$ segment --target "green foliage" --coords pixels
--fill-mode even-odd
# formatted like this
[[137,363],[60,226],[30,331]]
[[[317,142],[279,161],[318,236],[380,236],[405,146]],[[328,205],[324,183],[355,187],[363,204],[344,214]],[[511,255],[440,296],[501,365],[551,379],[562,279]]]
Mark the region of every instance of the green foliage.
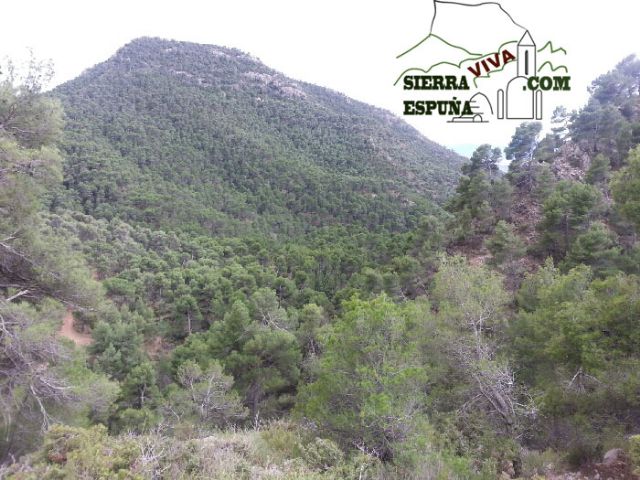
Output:
[[505,150],[506,159],[516,162],[526,162],[531,160],[533,156],[538,136],[542,128],[542,124],[539,122],[525,122],[517,127],[508,147]]
[[474,243],[476,235],[489,233],[497,220],[509,219],[511,210],[513,189],[507,179],[499,177],[498,162],[501,157],[501,150],[485,144],[478,147],[471,157],[471,163],[463,166],[462,171],[465,175],[460,180],[455,194],[448,202],[447,209],[456,216],[450,223],[453,231],[453,237],[456,241]]
[[467,177],[463,177],[460,181],[456,191],[456,195],[450,202],[449,210],[455,212],[468,208],[473,218],[480,217],[483,210],[488,208],[488,198],[489,183],[488,178],[484,171],[479,168],[474,170],[469,169],[471,174]]
[[149,362],[145,362],[137,365],[127,374],[122,383],[122,394],[126,402],[134,408],[142,409],[152,404],[159,397],[160,393],[157,386],[157,375],[155,370]]
[[623,216],[627,219],[634,225],[636,229],[640,228],[640,147],[637,147],[631,151],[627,160],[627,165],[618,172],[617,172],[612,180],[612,193],[618,207]]
[[544,137],[537,145],[534,154],[534,159],[539,162],[548,163],[552,163],[555,156],[559,149],[565,144],[568,131],[568,126],[570,118],[570,114],[563,105],[554,109],[551,120],[552,125],[551,132]]
[[138,334],[135,323],[125,323],[121,321],[113,323],[100,322],[94,330],[92,336],[94,341],[90,347],[90,351],[95,357],[95,365],[96,369],[107,374],[112,377],[121,380],[134,368],[142,362],[144,355],[141,348],[142,344],[142,337]]
[[299,328],[297,331],[297,336],[303,352],[309,355],[315,355],[319,353],[321,349],[320,344],[320,333],[323,326],[327,324],[327,319],[325,313],[322,308],[314,304],[309,304],[304,306],[300,313],[299,320]]
[[539,225],[542,236],[541,242],[546,251],[556,258],[560,258],[565,255],[576,236],[587,229],[591,220],[597,215],[601,197],[600,193],[595,187],[577,182],[560,181],[555,190],[545,201],[543,207],[543,218]]
[[634,435],[629,438],[629,455],[630,459],[635,467],[640,467],[640,435]]
[[561,275],[549,265],[539,272],[528,277],[521,288],[529,299],[523,303],[532,311],[521,311],[512,327],[514,331],[511,336],[514,340],[513,346],[519,364],[524,366],[528,375],[542,375],[555,377],[559,367],[566,369],[561,375],[571,375],[582,367],[595,368],[601,360],[601,353],[594,349],[593,340],[594,332],[590,331],[587,320],[581,310],[586,300],[592,272],[586,267],[579,267],[570,271],[567,275]]
[[330,440],[316,437],[313,442],[309,443],[303,451],[303,457],[305,461],[310,467],[321,471],[325,471],[332,467],[340,464],[343,460],[344,454],[336,444]]
[[493,148],[488,144],[482,144],[473,153],[470,159],[471,163],[467,165],[462,165],[462,173],[470,176],[479,171],[483,171],[492,177],[498,173],[498,163],[503,155],[499,148]]
[[542,164],[535,167],[535,186],[533,190],[533,194],[536,201],[542,204],[555,189],[557,180],[549,165]]
[[565,259],[562,264],[564,268],[571,268],[582,264],[591,266],[593,270],[597,275],[604,276],[615,273],[620,262],[621,249],[618,245],[616,236],[602,222],[595,222],[583,233],[577,236],[570,248]]
[[638,277],[619,274],[602,280],[593,280],[588,267],[580,266],[563,275],[549,265],[523,282],[521,300],[522,308],[511,328],[512,354],[521,373],[521,379],[542,393],[540,405],[542,410],[536,426],[535,441],[566,451],[568,461],[574,465],[596,458],[601,454],[603,430],[620,427],[620,415],[635,416],[640,405],[628,392],[635,391],[640,384],[637,369],[639,360],[635,346],[639,333],[638,324],[631,318],[637,318],[638,303],[637,299]]
[[[114,57],[44,97],[36,74],[27,77],[22,88],[10,80],[0,83],[0,116],[5,119],[0,137],[0,332],[2,460],[30,451],[54,419],[74,426],[50,428],[44,448],[4,471],[16,478],[362,478],[493,478],[513,469],[513,475],[537,474],[551,454],[541,454],[520,472],[523,451],[552,448],[571,465],[591,460],[640,426],[639,273],[640,248],[627,221],[638,227],[640,150],[627,151],[640,142],[637,59],[629,58],[592,84],[590,103],[578,114],[556,109],[551,133],[540,141],[541,123],[521,123],[504,153],[511,161],[509,175],[499,173],[500,150],[484,143],[473,154],[444,213],[437,205],[452,188],[460,159],[386,114],[318,87],[290,80],[236,50],[143,38],[123,48]],[[86,354],[54,335],[67,306],[94,339]],[[64,184],[59,186],[61,156],[56,147],[63,124],[57,97],[67,107]],[[493,255],[486,266],[476,266],[486,251]],[[468,252],[470,259],[446,255],[445,251]],[[283,420],[293,411],[304,423]],[[43,200],[51,211],[39,211]]]
[[441,310],[446,311],[450,319],[458,323],[460,330],[469,330],[479,334],[488,328],[495,328],[502,321],[501,314],[508,299],[507,295],[502,285],[502,277],[484,268],[475,268],[468,265],[463,256],[450,257],[442,256],[440,266],[434,280],[435,284],[433,294]]
[[490,228],[491,222],[491,213],[489,203],[489,194],[490,184],[486,176],[482,171],[471,177],[463,177],[460,182],[456,191],[456,195],[451,199],[449,206],[449,211],[456,214],[456,220],[458,220],[459,233],[458,237],[462,240],[473,235],[476,231],[485,232]]
[[607,183],[610,175],[610,162],[608,158],[601,154],[597,154],[593,159],[585,175],[585,181],[592,185],[602,185]]
[[[96,284],[89,279],[83,260],[71,251],[65,241],[52,234],[51,230],[45,227],[37,214],[40,198],[44,191],[60,180],[60,156],[54,145],[62,131],[61,111],[58,102],[43,97],[40,93],[41,86],[35,78],[46,74],[33,70],[26,73],[25,83],[17,86],[11,82],[15,79],[11,76],[0,81],[0,117],[4,119],[0,140],[0,147],[3,152],[0,165],[0,209],[3,213],[0,219],[0,278],[3,289],[12,288],[14,293],[23,290],[23,294],[33,298],[51,297],[86,308],[94,307],[101,292]],[[31,68],[41,68],[36,64]]]
[[343,316],[328,330],[323,346],[324,353],[319,362],[317,379],[300,390],[296,407],[299,414],[315,422],[321,430],[344,446],[357,446],[383,459],[390,459],[399,453],[403,442],[416,441],[425,433],[426,420],[420,408],[427,401],[424,392],[426,372],[418,357],[419,316],[427,313],[417,305],[397,306],[383,296],[370,301],[354,299],[345,303]]
[[59,305],[50,300],[40,302],[37,307],[22,302],[17,304],[0,301],[0,318],[2,322],[0,342],[0,363],[4,366],[2,370],[3,381],[0,390],[0,402],[3,411],[0,428],[4,435],[0,447],[2,455],[21,453],[38,440],[41,429],[51,424],[55,417],[76,424],[85,424],[90,416],[96,419],[103,418],[117,395],[117,386],[109,382],[104,378],[87,370],[84,356],[74,351],[54,336],[54,331],[64,311]]
[[640,86],[638,79],[638,72],[640,68],[640,61],[634,56],[628,56],[611,71],[594,80],[590,88],[591,97],[587,105],[577,113],[573,115],[569,130],[572,139],[584,149],[595,156],[600,153],[610,159],[612,166],[619,167],[631,148],[635,147],[640,141],[638,134],[638,123],[640,119],[638,115],[638,90]]
[[295,329],[296,325],[292,324],[287,313],[281,306],[275,291],[265,288],[258,290],[251,295],[250,300],[253,312],[253,320],[266,326],[270,326],[276,329],[286,330],[290,331]]
[[[443,257],[434,280],[433,295],[438,307],[437,329],[442,345],[432,342],[429,346],[445,352],[436,368],[448,367],[449,378],[443,375],[442,379],[450,390],[441,401],[449,401],[448,409],[457,404],[464,410],[463,405],[470,401],[475,404],[474,419],[481,421],[483,429],[488,429],[489,435],[493,433],[510,438],[517,436],[520,429],[520,416],[526,415],[529,407],[524,400],[518,398],[520,394],[513,381],[513,373],[508,359],[501,356],[494,339],[503,333],[506,321],[508,296],[503,286],[503,277],[483,267],[470,266],[463,257]],[[461,421],[460,431],[471,438],[478,435],[470,428],[471,423],[464,413],[459,413]]]
[[14,480],[55,480],[67,478],[114,479],[142,479],[165,478],[197,479],[210,478],[225,480],[249,480],[253,478],[278,478],[289,480],[338,480],[348,478],[367,480],[385,478],[383,466],[373,457],[362,454],[347,456],[330,440],[314,437],[294,423],[284,426],[282,421],[260,430],[220,433],[205,438],[182,440],[153,434],[139,435],[107,436],[104,428],[79,429],[56,425],[48,432],[45,445],[28,459],[30,464],[16,463],[2,470],[5,477]]
[[[43,97],[40,90],[51,74],[47,66],[32,60],[23,77],[10,65],[7,76],[0,79],[0,115],[2,122],[0,141],[0,268],[0,401],[2,406],[0,456],[3,461],[11,455],[20,455],[38,440],[43,430],[57,417],[82,425],[93,410],[98,418],[109,408],[117,388],[102,377],[87,371],[83,358],[54,334],[65,310],[61,303],[86,311],[99,308],[104,299],[100,286],[91,278],[83,258],[73,251],[65,238],[57,235],[42,219],[38,212],[42,194],[60,179],[60,156],[55,146],[61,132],[62,123],[59,102]],[[95,381],[95,394],[87,393],[87,382]]]
[[505,155],[507,159],[511,161],[509,165],[509,176],[510,180],[513,185],[526,191],[531,191],[534,185],[537,161],[535,157],[536,149],[538,145],[538,138],[543,126],[540,122],[524,122],[517,127],[509,144],[505,150]]
[[503,177],[493,181],[489,193],[489,203],[493,212],[493,214],[496,220],[508,220],[511,216],[511,212],[514,202],[514,198],[513,196],[514,190],[510,182],[505,178]]
[[136,480],[144,478],[132,472],[131,468],[139,452],[137,446],[134,441],[112,439],[107,436],[105,427],[97,426],[88,429],[84,429],[55,425],[46,434],[43,448],[40,453],[42,465],[34,471],[25,475],[18,473],[8,476],[14,480],[43,478],[52,480],[66,478],[88,478],[104,480],[116,478],[121,479]]
[[494,234],[484,243],[493,256],[492,261],[497,265],[513,262],[522,257],[525,251],[525,247],[523,242],[520,238],[514,231],[513,225],[502,220],[497,223]]
[[228,374],[232,375],[235,380],[235,387],[242,396],[253,417],[258,415],[269,417],[290,406],[300,373],[301,352],[296,338],[292,333],[281,329],[275,324],[262,324],[251,318],[248,310],[244,303],[237,300],[221,322],[216,323],[207,334],[196,334],[188,338],[184,345],[177,348],[174,354],[174,363],[179,371],[185,361],[194,361],[204,369],[211,368],[212,359],[219,360]]
[[56,101],[45,97],[40,93],[53,76],[53,68],[49,63],[38,60],[32,56],[26,68],[20,69],[10,62],[5,70],[0,86],[0,116],[4,119],[3,126],[3,136],[12,137],[19,144],[28,149],[36,150],[41,147],[54,145],[58,140],[63,126],[60,104]]
[[238,50],[142,37],[123,47],[113,58],[54,90],[52,96],[62,101],[69,120],[63,149],[69,158],[65,166],[65,190],[59,190],[51,203],[72,207],[100,218],[115,218],[156,228],[214,234],[279,233],[283,238],[328,225],[357,225],[372,230],[406,231],[416,225],[418,217],[437,209],[430,200],[442,201],[455,182],[462,157],[419,136],[414,129],[384,112],[322,88],[291,80]]
[[200,435],[218,429],[234,425],[243,420],[247,415],[246,409],[242,406],[240,398],[236,392],[230,391],[233,384],[233,378],[223,373],[221,365],[215,361],[206,370],[202,370],[198,364],[192,361],[186,361],[180,365],[176,374],[178,383],[181,388],[175,388],[169,392],[166,404],[163,408],[166,412],[167,420],[175,424],[179,428],[195,428]]

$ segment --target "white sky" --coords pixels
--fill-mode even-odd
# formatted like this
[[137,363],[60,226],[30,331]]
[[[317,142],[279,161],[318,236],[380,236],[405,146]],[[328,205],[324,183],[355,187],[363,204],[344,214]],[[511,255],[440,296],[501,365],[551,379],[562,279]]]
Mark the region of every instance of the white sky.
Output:
[[[156,1],[114,0],[103,2],[61,0],[57,1],[20,0],[3,5],[3,21],[0,30],[0,56],[22,57],[30,47],[38,58],[52,58],[57,72],[54,82],[61,83],[78,75],[84,70],[108,58],[125,43],[140,36],[152,36],[239,48],[258,57],[267,65],[291,77],[334,89],[359,100],[385,108],[401,116],[404,92],[392,84],[401,70],[395,56],[428,34],[433,8],[431,0],[378,1],[374,0],[326,0],[310,2],[297,0]],[[501,4],[518,21],[534,32],[534,38],[550,39],[567,50],[572,90],[557,101],[570,108],[579,108],[587,98],[586,88],[596,76],[609,70],[625,56],[640,50],[636,43],[640,5],[639,0],[502,0]],[[444,118],[404,117],[427,137],[466,154],[481,142],[505,147],[518,122],[499,122],[481,126],[450,125],[444,122]],[[458,28],[477,30],[478,26],[461,23]],[[549,117],[553,106],[545,103],[545,116]]]

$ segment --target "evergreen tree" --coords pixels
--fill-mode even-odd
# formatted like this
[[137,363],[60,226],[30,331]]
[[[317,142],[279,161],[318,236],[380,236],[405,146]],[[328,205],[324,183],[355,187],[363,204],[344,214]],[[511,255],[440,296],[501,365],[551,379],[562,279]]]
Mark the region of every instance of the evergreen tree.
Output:
[[505,150],[506,158],[512,162],[509,165],[509,173],[512,183],[516,186],[529,190],[533,187],[534,175],[534,156],[538,143],[538,137],[542,129],[542,124],[539,122],[525,122],[518,126],[509,144]]
[[[302,357],[296,336],[273,322],[261,323],[264,314],[267,319],[272,312],[257,308],[256,313],[261,322],[251,319],[249,311],[243,302],[236,301],[223,320],[213,325],[210,331],[205,334],[194,334],[174,352],[174,364],[177,372],[187,361],[196,362],[202,370],[207,370],[215,360],[223,365],[226,374],[231,375],[235,380],[235,388],[242,396],[253,418],[273,416],[291,407],[292,400],[300,374],[300,365]],[[261,294],[256,299],[270,298],[272,291],[266,297]]]
[[470,160],[472,163],[463,165],[462,170],[463,174],[470,176],[479,171],[484,171],[492,179],[499,171],[498,163],[502,157],[501,149],[495,148],[488,144],[482,144],[473,153]]
[[541,241],[544,248],[557,259],[563,257],[577,234],[586,230],[590,223],[597,215],[601,196],[598,190],[592,186],[576,182],[560,181],[555,190],[545,201],[543,207],[543,218],[539,224],[539,228],[542,235]]
[[[22,76],[10,65],[0,80],[0,241],[0,377],[0,402],[3,413],[0,422],[0,462],[25,453],[25,448],[38,439],[56,418],[69,419],[64,412],[74,412],[77,422],[87,418],[87,409],[95,405],[96,417],[100,417],[109,406],[114,396],[114,386],[102,377],[88,373],[83,358],[54,334],[68,306],[87,311],[99,309],[103,300],[102,291],[97,283],[91,279],[84,259],[74,252],[66,238],[55,234],[52,228],[44,222],[40,213],[40,203],[45,192],[60,180],[60,156],[56,146],[61,134],[62,118],[59,103],[43,95],[40,91],[53,72],[45,64],[32,60],[27,71]],[[95,392],[88,392],[86,380],[94,383]]]
[[384,297],[379,297],[371,301],[353,300],[345,303],[343,316],[328,332],[323,344],[323,353],[318,366],[318,379],[303,387],[298,396],[297,407],[298,413],[308,418],[343,445],[356,445],[380,458],[390,460],[402,451],[403,443],[425,434],[426,419],[422,410],[426,401],[424,390],[427,379],[425,369],[419,358],[417,311],[409,305],[403,307],[394,304]]
[[595,274],[599,276],[606,276],[615,274],[620,261],[621,249],[617,244],[616,238],[615,234],[608,229],[606,225],[601,222],[595,222],[583,233],[577,236],[571,245],[563,264],[563,268],[572,268],[582,264],[591,266]]
[[204,371],[198,364],[192,361],[185,361],[178,369],[176,373],[177,380],[180,387],[169,392],[167,401],[163,408],[169,421],[176,422],[180,426],[187,428],[191,425],[201,432],[206,434],[217,428],[221,428],[238,423],[247,416],[247,412],[241,403],[241,399],[236,392],[232,392],[233,378],[223,373],[222,366],[215,361]]
[[525,252],[525,247],[523,242],[520,238],[514,231],[513,225],[501,220],[495,226],[494,234],[484,243],[493,256],[492,262],[497,265],[508,264],[515,261],[523,256]]
[[608,158],[601,154],[598,154],[593,158],[585,176],[585,181],[592,185],[603,185],[607,183],[610,175],[610,163]]
[[637,147],[631,151],[627,159],[627,165],[623,168],[614,176],[611,186],[612,192],[618,208],[622,215],[627,219],[638,229],[640,228],[640,147]]

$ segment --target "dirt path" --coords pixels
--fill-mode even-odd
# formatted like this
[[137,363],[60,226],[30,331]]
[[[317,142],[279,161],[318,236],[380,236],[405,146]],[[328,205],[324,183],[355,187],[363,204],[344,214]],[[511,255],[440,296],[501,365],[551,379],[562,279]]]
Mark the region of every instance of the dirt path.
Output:
[[90,334],[78,332],[74,327],[74,320],[72,312],[68,310],[65,315],[63,319],[63,323],[58,333],[62,336],[71,340],[77,345],[81,345],[85,346],[91,344],[93,341]]

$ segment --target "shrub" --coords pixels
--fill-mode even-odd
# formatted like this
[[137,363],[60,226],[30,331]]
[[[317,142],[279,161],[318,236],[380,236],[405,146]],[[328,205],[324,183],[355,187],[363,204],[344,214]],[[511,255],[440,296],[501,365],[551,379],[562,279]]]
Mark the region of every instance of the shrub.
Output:
[[310,444],[303,448],[303,457],[310,468],[325,471],[332,467],[339,465],[343,461],[344,455],[336,443],[330,440],[316,437]]
[[629,456],[633,466],[636,467],[634,471],[635,474],[639,474],[638,470],[640,470],[640,435],[634,435],[629,438]]

